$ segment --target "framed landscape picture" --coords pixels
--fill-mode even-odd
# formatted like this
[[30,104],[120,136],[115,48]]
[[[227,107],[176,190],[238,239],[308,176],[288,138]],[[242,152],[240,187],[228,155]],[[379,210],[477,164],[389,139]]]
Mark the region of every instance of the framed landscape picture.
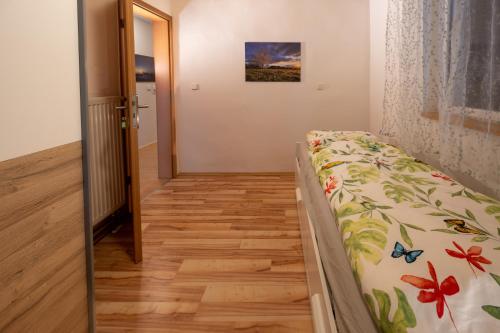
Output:
[[152,57],[136,54],[135,57],[136,82],[155,82],[155,67],[154,58]]
[[301,43],[297,42],[245,42],[245,74],[247,82],[301,82]]

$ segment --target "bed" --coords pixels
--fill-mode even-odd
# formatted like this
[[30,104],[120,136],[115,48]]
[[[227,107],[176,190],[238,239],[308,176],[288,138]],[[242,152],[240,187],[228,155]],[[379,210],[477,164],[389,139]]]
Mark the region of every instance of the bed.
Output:
[[441,172],[366,132],[313,131],[308,133],[306,142],[297,144],[296,161],[297,201],[314,323],[316,332],[500,332],[500,204],[497,200],[468,189]]

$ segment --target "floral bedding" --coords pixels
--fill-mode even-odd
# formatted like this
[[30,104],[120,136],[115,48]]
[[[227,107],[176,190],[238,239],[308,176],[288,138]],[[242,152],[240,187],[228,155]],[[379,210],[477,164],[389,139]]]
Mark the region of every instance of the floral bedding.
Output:
[[311,131],[307,136],[310,158],[336,220],[351,267],[377,328],[382,332],[500,332],[500,202],[482,194],[472,191],[429,165],[406,154],[396,147],[382,142],[368,132],[354,132]]

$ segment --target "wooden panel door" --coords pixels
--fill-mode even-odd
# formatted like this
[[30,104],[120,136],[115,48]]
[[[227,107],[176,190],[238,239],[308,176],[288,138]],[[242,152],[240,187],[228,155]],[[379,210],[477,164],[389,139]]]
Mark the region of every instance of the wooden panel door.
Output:
[[139,107],[137,103],[135,73],[135,60],[133,20],[133,4],[132,0],[119,0],[120,28],[120,46],[121,60],[122,82],[122,90],[126,100],[128,122],[126,140],[126,148],[128,163],[127,172],[130,178],[129,187],[129,208],[132,214],[133,224],[134,259],[137,263],[142,261],[142,239],[141,218],[140,195],[139,160],[138,137],[138,129],[140,125],[139,112]]
[[121,118],[123,114],[121,108],[123,101],[121,82],[119,28],[118,0],[86,0],[84,8],[85,12],[85,52],[88,96],[87,125],[88,148],[87,155],[89,166],[91,220],[96,231],[107,224],[108,217],[120,210],[127,204],[127,190],[125,184],[125,173],[126,163],[124,153],[124,133],[121,128]]

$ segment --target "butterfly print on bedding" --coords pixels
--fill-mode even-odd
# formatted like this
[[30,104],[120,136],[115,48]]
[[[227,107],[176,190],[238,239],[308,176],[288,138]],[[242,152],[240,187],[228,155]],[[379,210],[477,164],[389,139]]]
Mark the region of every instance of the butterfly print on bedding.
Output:
[[396,242],[394,248],[394,249],[391,255],[394,258],[399,258],[403,256],[404,256],[407,263],[411,263],[415,262],[418,257],[425,251],[421,250],[413,250],[409,251],[405,249],[403,245],[399,242]]
[[433,176],[432,177],[438,178],[442,179],[446,181],[453,181],[453,179],[446,175],[439,172],[434,172],[430,174]]
[[484,232],[472,226],[468,225],[467,225],[465,221],[460,219],[445,219],[444,221],[450,229],[452,226],[455,231],[466,234],[486,235]]
[[321,170],[331,169],[331,168],[342,165],[349,162],[343,161],[332,161],[334,162],[330,162],[322,166]]

